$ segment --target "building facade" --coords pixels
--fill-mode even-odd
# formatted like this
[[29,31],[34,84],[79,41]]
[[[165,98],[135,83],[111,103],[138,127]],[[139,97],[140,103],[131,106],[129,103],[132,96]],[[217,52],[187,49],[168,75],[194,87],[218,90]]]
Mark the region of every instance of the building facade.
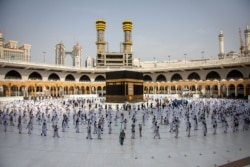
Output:
[[[127,68],[132,67],[133,54],[132,51],[132,21],[130,20],[124,20],[122,24],[122,26],[124,33],[124,41],[122,44],[123,48],[124,49],[120,48],[120,52],[109,52],[108,46],[108,42],[105,41],[104,35],[106,27],[106,21],[99,18],[96,22],[97,38],[96,45],[97,45],[96,66],[98,68],[106,68],[104,67],[115,68],[125,67]],[[106,48],[107,45],[107,50]]]
[[[213,60],[205,60],[185,62],[174,62],[166,64],[164,63],[148,63],[144,66],[143,62],[140,67],[133,67],[133,71],[138,71],[143,73],[143,88],[144,94],[178,94],[182,96],[191,96],[195,94],[204,97],[238,97],[242,98],[250,95],[250,57],[239,57],[237,58],[233,58]],[[43,65],[36,63],[17,62],[4,60],[0,59],[0,65],[1,69],[0,74],[0,96],[27,96],[31,97],[46,96],[60,97],[66,95],[96,94],[100,96],[105,96],[106,90],[105,80],[107,71],[117,70],[107,68],[103,69],[93,68],[83,68],[49,65]]]
[[24,44],[19,47],[18,46],[18,41],[12,40],[10,40],[6,43],[4,43],[4,40],[3,35],[0,31],[0,58],[2,59],[18,61],[23,61],[28,62],[30,61],[30,57],[31,45],[29,44]]
[[62,43],[58,43],[55,48],[55,64],[58,65],[64,65],[64,60],[66,55],[70,55],[72,57],[73,63],[72,65],[75,67],[81,68],[79,67],[81,67],[82,51],[82,47],[78,44],[80,43],[76,43],[73,47],[73,50],[71,51],[65,51],[65,47],[63,43],[61,42]]
[[[143,92],[145,96],[151,94],[168,95],[189,96],[235,98],[247,98],[250,94],[250,31],[248,27],[244,30],[245,38],[245,42],[243,50],[245,54],[238,54],[234,52],[225,53],[224,48],[224,36],[222,31],[218,34],[219,40],[219,48],[218,59],[176,60],[159,62],[155,61],[148,62],[144,61],[142,62],[137,58],[132,58],[132,40],[131,35],[132,25],[132,21],[126,19],[123,23],[123,27],[125,38],[123,44],[123,51],[118,53],[106,52],[105,47],[106,43],[104,40],[104,32],[106,24],[104,20],[96,20],[97,38],[97,55],[96,59],[88,57],[86,61],[87,67],[79,67],[81,55],[81,47],[78,45],[74,45],[72,53],[76,59],[73,66],[74,67],[64,66],[63,59],[66,53],[63,44],[56,45],[56,65],[52,65],[36,63],[24,61],[16,61],[12,59],[6,59],[3,55],[0,60],[0,96],[22,96],[31,98],[34,97],[62,97],[68,95],[78,95],[93,94],[101,96],[106,96],[106,73],[119,70],[131,70],[143,73]],[[13,42],[8,44],[12,47],[17,45]],[[116,58],[119,54],[123,55],[123,58]]]

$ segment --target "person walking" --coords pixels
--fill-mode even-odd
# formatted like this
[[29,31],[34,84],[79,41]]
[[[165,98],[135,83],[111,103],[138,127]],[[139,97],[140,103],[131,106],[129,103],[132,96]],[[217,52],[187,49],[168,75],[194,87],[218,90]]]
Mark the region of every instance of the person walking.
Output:
[[26,128],[27,130],[28,128],[28,134],[31,134],[32,127],[32,123],[31,120],[30,120]]
[[132,135],[131,139],[135,139],[135,125],[136,124],[132,123],[132,128],[131,129]]
[[139,136],[142,137],[142,126],[143,125],[139,124]]
[[188,120],[187,130],[188,134],[187,136],[190,137],[191,127],[191,122]]
[[113,122],[109,122],[108,126],[109,130],[109,134],[111,134],[112,130],[112,128],[111,123]]
[[75,124],[76,133],[80,133],[79,127],[80,129],[79,125],[80,127],[79,123],[80,125],[79,120],[77,117]]
[[45,121],[44,121],[42,126],[42,130],[41,137],[42,135],[46,136],[47,129],[47,125]]
[[121,145],[123,145],[125,137],[125,134],[124,129],[122,129],[119,136],[119,141]]
[[21,114],[18,119],[18,127],[17,127],[19,130],[19,134],[23,133],[22,132],[22,122],[21,118],[22,120],[21,116]]
[[56,126],[58,125],[54,125],[53,129],[54,127],[54,133],[53,137],[57,137],[60,138],[58,133],[58,129],[60,129]]
[[158,126],[156,128],[155,126],[155,131],[154,140],[156,136],[157,137],[160,139],[159,126]]
[[206,136],[207,134],[207,125],[205,121],[205,120],[202,121],[203,129],[203,135]]
[[92,141],[91,130],[91,125],[88,125],[87,130],[87,135],[86,139],[91,139]]
[[[6,133],[7,129],[8,123],[6,118],[4,121],[4,130]],[[1,119],[1,118],[0,117],[0,119]]]

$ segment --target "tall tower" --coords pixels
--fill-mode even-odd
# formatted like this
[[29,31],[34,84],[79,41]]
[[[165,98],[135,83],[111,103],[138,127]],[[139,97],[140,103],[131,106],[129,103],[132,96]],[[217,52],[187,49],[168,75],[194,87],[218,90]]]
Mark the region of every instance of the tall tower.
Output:
[[96,25],[97,35],[97,39],[96,43],[97,47],[97,54],[105,53],[105,45],[106,43],[104,39],[104,32],[106,27],[106,23],[105,20],[99,19],[97,20],[96,21]]
[[225,55],[224,48],[224,36],[222,31],[221,29],[219,36],[218,34],[219,40],[219,54],[218,55],[219,59],[223,59]]
[[124,38],[123,47],[123,52],[126,53],[132,53],[132,32],[131,34],[132,28],[132,21],[130,20],[124,20],[123,23]]
[[64,43],[60,43],[56,45],[55,52],[56,52],[55,55],[55,64],[58,65],[64,65],[65,50],[65,48],[63,44]]
[[246,56],[250,56],[250,31],[249,26],[247,26],[244,32],[245,36],[245,54]]
[[3,50],[4,42],[3,35],[0,31],[0,58],[4,58],[4,54]]
[[29,63],[30,59],[31,55],[30,57],[31,45],[29,44],[23,44],[19,49],[24,51],[23,58],[24,61],[28,61]]
[[77,43],[78,44],[74,45],[72,53],[73,62],[73,66],[76,67],[81,67],[81,60],[82,54],[82,50],[81,46]]
[[239,27],[239,31],[240,43],[240,49],[239,47],[240,51],[240,55],[243,56],[244,56],[244,46],[241,34],[241,30]]

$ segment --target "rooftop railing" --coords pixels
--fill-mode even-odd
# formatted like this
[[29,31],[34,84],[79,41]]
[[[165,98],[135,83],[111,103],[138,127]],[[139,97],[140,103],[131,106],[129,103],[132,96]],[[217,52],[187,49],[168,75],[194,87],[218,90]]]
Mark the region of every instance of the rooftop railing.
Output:
[[126,70],[128,69],[142,71],[169,71],[174,70],[197,69],[217,67],[221,68],[225,66],[239,66],[250,65],[250,56],[246,57],[227,58],[223,59],[210,59],[192,60],[180,61],[182,60],[172,61],[165,61],[161,62],[151,61],[145,61],[139,62],[139,67],[131,66],[133,67],[120,67],[116,68],[112,67],[76,67],[61,65],[43,64],[45,63],[28,62],[24,61],[12,60],[0,59],[0,67],[8,66],[9,67],[18,67],[26,69],[34,68],[35,69],[42,69],[56,71],[56,70],[63,71],[89,72],[100,72],[118,70]]

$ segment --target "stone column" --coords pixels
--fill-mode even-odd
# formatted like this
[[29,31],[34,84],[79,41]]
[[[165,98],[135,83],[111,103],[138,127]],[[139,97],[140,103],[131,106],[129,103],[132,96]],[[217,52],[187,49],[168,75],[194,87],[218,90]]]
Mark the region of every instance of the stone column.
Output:
[[239,96],[238,95],[238,90],[237,92],[238,87],[236,85],[235,87],[235,97]]
[[10,86],[8,86],[6,92],[6,96],[10,96]]
[[247,85],[244,85],[244,96],[245,98],[248,94],[249,88],[247,88]]
[[58,86],[56,85],[55,95],[57,98],[58,94]]
[[202,90],[201,90],[203,97],[206,93],[206,89],[205,86],[202,86]]
[[219,82],[217,86],[218,88],[218,97],[222,96],[221,95],[221,87]]

